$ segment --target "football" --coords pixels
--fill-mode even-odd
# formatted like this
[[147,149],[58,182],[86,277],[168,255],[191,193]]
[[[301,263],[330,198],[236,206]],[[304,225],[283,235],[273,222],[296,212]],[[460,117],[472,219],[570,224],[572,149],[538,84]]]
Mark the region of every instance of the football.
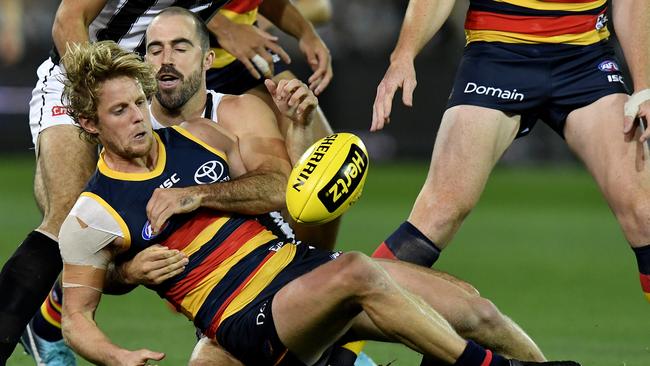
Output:
[[365,146],[359,137],[350,133],[338,133],[324,137],[308,148],[294,167],[290,175],[287,187],[286,200],[288,212],[295,221],[306,224],[322,224],[333,220],[346,211],[360,197],[368,171],[369,159]]

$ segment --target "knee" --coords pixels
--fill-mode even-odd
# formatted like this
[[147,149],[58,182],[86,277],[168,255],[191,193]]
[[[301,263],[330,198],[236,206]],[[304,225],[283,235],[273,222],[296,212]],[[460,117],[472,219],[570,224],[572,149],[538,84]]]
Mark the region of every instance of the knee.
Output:
[[650,216],[650,203],[646,202],[646,200],[639,200],[638,197],[644,196],[639,194],[636,198],[622,199],[613,206],[613,210],[625,235],[626,238],[629,242],[637,244],[645,244],[650,243],[650,225],[648,225],[647,221]]
[[387,276],[380,267],[373,262],[369,257],[362,253],[358,252],[349,252],[342,255],[337,261],[340,261],[340,269],[332,279],[337,287],[344,289],[349,293],[353,295],[359,295],[379,287],[383,287]]
[[475,339],[480,338],[478,335],[488,332],[492,332],[506,324],[505,318],[494,304],[490,300],[477,296],[471,296],[466,301],[466,313],[463,317],[464,320],[457,330],[462,336]]

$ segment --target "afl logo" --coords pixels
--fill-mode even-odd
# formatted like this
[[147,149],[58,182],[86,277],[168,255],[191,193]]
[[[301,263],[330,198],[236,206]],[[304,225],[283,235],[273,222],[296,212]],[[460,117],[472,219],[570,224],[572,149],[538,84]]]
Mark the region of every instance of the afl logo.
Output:
[[616,72],[620,70],[618,66],[614,61],[609,60],[601,62],[598,66],[599,70],[605,72]]
[[197,184],[208,184],[213,183],[219,181],[224,173],[224,167],[222,163],[216,160],[212,160],[205,163],[198,168],[194,175],[194,179]]
[[[154,235],[151,225],[149,221],[147,220],[142,230],[142,238],[145,240],[151,240],[156,237],[159,233]],[[160,231],[161,232],[167,227],[168,223],[169,222],[165,222],[162,227]]]

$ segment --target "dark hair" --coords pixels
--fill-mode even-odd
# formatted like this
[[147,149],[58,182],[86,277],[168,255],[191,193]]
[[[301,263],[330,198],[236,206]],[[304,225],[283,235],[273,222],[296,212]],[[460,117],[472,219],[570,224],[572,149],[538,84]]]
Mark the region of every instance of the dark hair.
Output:
[[209,31],[206,25],[202,19],[196,14],[185,8],[180,7],[176,6],[172,6],[167,8],[163,10],[154,17],[154,19],[164,16],[170,15],[178,15],[190,17],[193,21],[195,25],[195,30],[199,38],[200,44],[203,54],[207,53],[210,49],[210,44]]

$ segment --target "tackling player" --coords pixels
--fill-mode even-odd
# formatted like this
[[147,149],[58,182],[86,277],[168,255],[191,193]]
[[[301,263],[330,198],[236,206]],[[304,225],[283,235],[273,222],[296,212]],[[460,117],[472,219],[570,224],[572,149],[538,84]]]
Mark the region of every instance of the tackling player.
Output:
[[[210,121],[199,120],[154,132],[151,127],[145,99],[154,92],[154,80],[149,70],[132,54],[124,53],[111,41],[69,49],[65,57],[68,76],[65,95],[67,106],[86,134],[101,141],[104,148],[95,174],[61,228],[61,252],[65,262],[63,274],[64,294],[63,329],[67,340],[78,352],[91,361],[104,364],[145,362],[149,359],[159,360],[165,355],[147,350],[128,351],[114,344],[102,333],[92,318],[100,299],[108,263],[116,258],[129,257],[152,244],[159,243],[186,252],[190,262],[183,273],[154,288],[195,323],[204,333],[246,364],[269,365],[292,361],[313,364],[331,344],[345,334],[353,339],[359,336],[400,342],[439,361],[460,366],[578,365],[569,361],[546,363],[509,360],[474,343],[463,340],[430,304],[438,304],[451,320],[461,302],[445,307],[438,288],[455,285],[432,271],[425,271],[403,263],[388,261],[373,262],[360,253],[338,254],[282,241],[254,217],[226,211],[228,200],[198,200],[186,206],[166,206],[162,200],[148,198],[167,180],[176,175],[175,190],[191,192],[191,196],[208,197],[232,194],[244,198],[263,189],[284,199],[284,187],[263,187],[246,171],[260,162],[242,149],[237,139]],[[292,99],[291,85],[277,88],[270,80],[267,85],[286,111],[295,103],[309,111],[315,107],[315,101],[309,97]],[[194,171],[206,161],[216,161],[223,167],[214,184],[196,185]],[[165,215],[170,218],[163,226],[157,225]],[[393,309],[401,309],[400,317],[394,317]]]

